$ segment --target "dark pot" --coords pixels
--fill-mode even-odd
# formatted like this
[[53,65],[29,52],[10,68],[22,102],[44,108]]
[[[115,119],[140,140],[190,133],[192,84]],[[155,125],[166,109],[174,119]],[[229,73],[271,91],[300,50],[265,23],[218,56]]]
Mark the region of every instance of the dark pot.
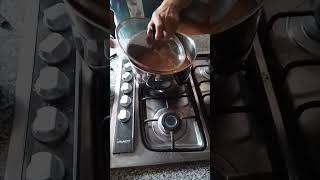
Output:
[[262,5],[259,5],[252,13],[247,16],[242,18],[242,19],[239,23],[224,31],[217,34],[211,35],[210,40],[210,52],[214,57],[210,58],[214,61],[211,62],[212,67],[216,73],[221,74],[225,74],[232,73],[235,71],[239,70],[239,68],[243,63],[251,51],[253,42],[257,32],[259,20],[260,18]]
[[[85,60],[89,67],[99,69],[99,68],[106,69],[108,61],[106,59],[109,55],[109,49],[108,45],[105,41],[109,39],[110,32],[110,28],[108,22],[103,22],[103,18],[107,19],[107,11],[93,14],[92,11],[87,11],[84,2],[88,2],[88,7],[97,7],[97,10],[101,9],[101,5],[95,3],[95,1],[84,1],[64,0],[69,14],[75,27],[73,29],[73,33],[77,50],[82,58]],[[108,48],[106,52],[106,48]]]

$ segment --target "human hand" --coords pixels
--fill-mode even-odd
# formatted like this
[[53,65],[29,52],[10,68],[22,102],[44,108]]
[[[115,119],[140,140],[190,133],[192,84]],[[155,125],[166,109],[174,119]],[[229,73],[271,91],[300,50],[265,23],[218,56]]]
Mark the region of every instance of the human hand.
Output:
[[158,40],[162,38],[163,37],[168,39],[171,35],[175,33],[178,27],[179,23],[179,14],[182,8],[182,7],[175,3],[166,1],[163,1],[163,2],[154,12],[150,21],[148,25],[147,33],[148,37],[153,36],[153,32],[155,31],[155,39]]

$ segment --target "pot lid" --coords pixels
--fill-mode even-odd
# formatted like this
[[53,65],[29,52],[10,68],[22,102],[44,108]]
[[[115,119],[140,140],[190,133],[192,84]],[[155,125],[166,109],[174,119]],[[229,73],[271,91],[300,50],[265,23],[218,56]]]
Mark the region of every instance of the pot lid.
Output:
[[168,39],[164,38],[156,40],[152,37],[147,37],[147,26],[150,20],[146,18],[129,18],[119,23],[116,29],[116,35],[120,46],[124,51],[131,61],[142,69],[150,71],[163,72],[173,72],[186,62],[186,53],[182,44],[179,39],[174,35]]

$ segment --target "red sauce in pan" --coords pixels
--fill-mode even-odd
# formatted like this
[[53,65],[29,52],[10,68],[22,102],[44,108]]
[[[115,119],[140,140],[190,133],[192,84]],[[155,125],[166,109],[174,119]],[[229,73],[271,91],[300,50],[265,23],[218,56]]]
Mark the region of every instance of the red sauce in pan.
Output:
[[143,65],[142,69],[160,72],[178,72],[182,70],[191,65],[191,61],[187,58],[182,62],[176,54],[172,52],[167,41],[158,41],[151,46],[146,39],[146,32],[141,32],[134,36],[129,42],[127,48],[127,53],[136,61]]

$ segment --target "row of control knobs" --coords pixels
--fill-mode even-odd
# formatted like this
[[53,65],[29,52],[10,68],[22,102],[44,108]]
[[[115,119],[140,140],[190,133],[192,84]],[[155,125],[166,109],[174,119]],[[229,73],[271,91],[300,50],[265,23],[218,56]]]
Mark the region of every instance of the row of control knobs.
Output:
[[133,78],[133,76],[131,73],[132,69],[131,65],[128,61],[124,60],[122,61],[126,64],[123,65],[123,69],[125,72],[123,73],[121,78],[123,82],[120,88],[121,93],[122,91],[122,97],[121,95],[119,103],[122,109],[119,112],[118,116],[118,120],[123,123],[125,123],[129,121],[131,117],[131,114],[129,110],[128,109],[132,103],[132,99],[129,95],[132,93],[133,89],[133,87],[131,83]]
[[[67,59],[71,53],[72,46],[68,40],[63,35],[57,32],[63,32],[69,29],[71,24],[70,20],[65,8],[64,3],[57,3],[42,11],[43,13],[43,23],[51,32],[48,36],[41,41],[38,46],[38,56],[48,65],[39,71],[39,76],[34,85],[34,89],[36,92],[43,100],[48,101],[56,100],[66,95],[70,89],[70,81],[66,74],[54,65],[60,64]],[[65,137],[69,127],[67,117],[63,112],[52,106],[40,107],[37,112],[31,127],[33,137],[43,143],[51,143],[56,142]],[[58,156],[48,152],[39,152],[32,155],[31,159],[26,171],[26,180],[47,180],[51,179],[58,180],[63,180],[65,175],[65,170],[64,163]]]
[[68,58],[71,54],[72,46],[68,40],[61,34],[56,32],[61,32],[65,31],[69,29],[71,24],[70,20],[65,8],[64,3],[58,3],[43,10],[43,23],[46,27],[52,31],[48,36],[39,43],[38,50],[39,57],[47,64],[51,66],[45,67],[41,70],[38,78],[35,84],[35,90],[43,99],[48,100],[55,100],[60,98],[67,94],[69,90],[70,84],[69,80],[65,73],[60,70],[56,67],[53,67],[52,65],[60,64]]

